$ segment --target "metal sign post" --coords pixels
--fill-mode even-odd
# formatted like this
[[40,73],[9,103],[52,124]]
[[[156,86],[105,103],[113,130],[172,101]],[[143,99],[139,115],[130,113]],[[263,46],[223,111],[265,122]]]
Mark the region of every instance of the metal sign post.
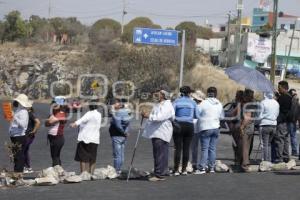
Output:
[[[133,43],[138,44],[148,44],[152,45],[169,46],[178,46],[178,31],[174,30],[153,29],[149,28],[134,28],[133,35]],[[183,75],[184,63],[185,49],[185,45],[186,35],[185,30],[181,31],[182,35],[181,50],[180,72],[179,83],[179,87],[181,87],[183,83]]]
[[182,39],[181,48],[182,46],[181,51],[181,56],[180,71],[180,77],[179,84],[179,88],[182,87],[183,81],[183,74],[184,64],[185,48],[185,30],[183,30],[182,33]]

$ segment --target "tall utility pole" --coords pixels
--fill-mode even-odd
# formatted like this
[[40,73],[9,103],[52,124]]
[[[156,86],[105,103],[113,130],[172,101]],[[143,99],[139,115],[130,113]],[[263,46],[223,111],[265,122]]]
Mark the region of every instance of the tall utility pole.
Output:
[[186,34],[185,30],[182,30],[182,36],[181,49],[182,47],[181,51],[181,55],[180,70],[180,77],[179,84],[179,88],[181,88],[183,84],[183,76],[184,62],[185,50],[185,46]]
[[123,4],[122,17],[121,30],[121,34],[123,34],[124,30],[124,23],[125,15],[127,14],[126,7],[126,0],[123,0]]
[[243,4],[243,0],[238,0],[237,9],[238,13],[237,20],[237,31],[235,39],[236,51],[236,63],[240,63],[240,59],[241,43],[241,34],[242,26],[241,28],[242,14]]
[[48,19],[50,19],[51,15],[51,0],[49,0],[48,13]]
[[228,13],[228,17],[227,32],[227,38],[226,49],[227,47],[226,52],[226,60],[225,67],[228,67],[229,56],[230,48],[230,30],[231,12]]
[[292,48],[293,40],[294,40],[295,30],[297,26],[297,21],[300,19],[296,19],[294,24],[294,28],[292,34],[289,47],[289,51],[286,59],[286,64],[284,69],[282,75],[281,79],[283,80],[285,79],[288,66],[290,56]]
[[[49,0],[48,11],[48,22],[50,25],[51,11],[51,0]],[[47,42],[49,42],[50,34],[50,26],[48,27],[47,36]]]
[[272,45],[272,53],[271,68],[270,79],[274,86],[275,82],[275,78],[276,60],[276,51],[277,33],[277,27],[278,9],[278,0],[274,0],[273,11],[273,28]]

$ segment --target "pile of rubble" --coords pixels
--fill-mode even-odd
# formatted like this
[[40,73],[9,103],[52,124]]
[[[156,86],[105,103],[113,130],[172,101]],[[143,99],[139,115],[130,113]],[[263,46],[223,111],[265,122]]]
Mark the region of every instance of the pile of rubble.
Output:
[[115,169],[111,166],[107,166],[107,168],[99,168],[95,170],[93,174],[86,172],[82,172],[79,176],[74,172],[69,172],[65,171],[60,165],[54,167],[50,167],[41,171],[35,179],[30,179],[15,177],[13,173],[2,172],[0,176],[0,188],[3,187],[7,188],[7,187],[30,186],[49,186],[56,185],[60,183],[68,184],[73,183],[79,183],[83,181],[97,180],[112,179],[119,177],[118,176]]
[[259,166],[259,171],[261,172],[274,171],[278,171],[293,170],[297,169],[296,162],[296,161],[292,159],[293,160],[291,160],[287,163],[284,162],[275,164],[272,163],[267,161],[262,161]]

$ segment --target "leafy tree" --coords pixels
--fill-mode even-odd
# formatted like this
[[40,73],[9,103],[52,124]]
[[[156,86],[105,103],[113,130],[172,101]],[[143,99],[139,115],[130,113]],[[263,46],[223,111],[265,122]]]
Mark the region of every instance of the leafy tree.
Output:
[[200,26],[198,26],[197,33],[197,38],[209,39],[213,37],[214,35],[213,31],[209,28],[204,27]]
[[78,18],[72,17],[65,19],[65,27],[66,31],[71,39],[71,40],[76,37],[76,36],[81,35],[84,33],[85,27],[85,26],[81,24],[81,22],[76,19]]
[[133,34],[133,30],[135,27],[148,28],[161,28],[161,26],[153,23],[149,18],[145,17],[138,17],[132,20],[124,27],[124,31],[122,36],[122,40],[123,42],[127,42],[132,43]]
[[59,36],[59,37],[63,34],[68,34],[69,37],[71,41],[77,36],[83,34],[84,30],[85,30],[85,26],[82,25],[77,19],[73,17],[69,18],[63,18],[58,17],[50,19],[50,23],[54,30],[55,34]]
[[120,37],[121,33],[121,24],[115,20],[106,18],[107,19],[103,19],[99,20],[93,24],[89,32],[89,37],[91,44],[96,44],[100,42],[108,42],[116,38]]
[[35,37],[41,37],[46,34],[47,31],[46,31],[49,27],[49,25],[47,19],[43,18],[40,18],[40,17],[36,15],[31,15],[29,19],[29,23],[32,29],[32,36]]
[[1,20],[0,23],[0,39],[2,44],[4,41],[4,35],[5,29],[5,25]]
[[26,24],[21,17],[21,15],[19,11],[12,11],[7,15],[5,16],[4,29],[4,40],[13,41],[14,41],[17,39],[23,38],[27,35]]
[[[195,44],[197,36],[198,27],[194,22],[186,21],[187,22],[182,22],[175,27],[176,30],[180,31],[185,30],[186,32],[186,40],[189,45],[193,46]],[[180,39],[181,37],[182,33],[181,35],[180,33]]]
[[55,34],[60,35],[67,32],[66,27],[64,24],[64,22],[63,18],[57,17],[53,18],[51,18],[50,21],[50,23],[54,30]]

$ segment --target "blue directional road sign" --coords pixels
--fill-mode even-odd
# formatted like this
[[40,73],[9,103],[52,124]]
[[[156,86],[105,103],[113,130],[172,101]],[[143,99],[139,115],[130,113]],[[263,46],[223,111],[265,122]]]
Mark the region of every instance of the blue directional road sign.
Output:
[[178,46],[178,31],[174,30],[153,29],[147,28],[136,28],[134,29],[133,38],[133,43],[140,44],[162,45],[171,46]]

